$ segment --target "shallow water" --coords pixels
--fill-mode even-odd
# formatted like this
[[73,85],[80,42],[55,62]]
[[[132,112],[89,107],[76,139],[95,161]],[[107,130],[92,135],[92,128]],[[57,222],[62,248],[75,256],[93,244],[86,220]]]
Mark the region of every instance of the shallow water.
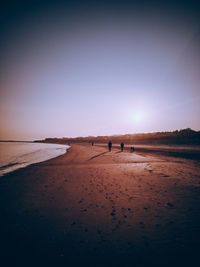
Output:
[[66,153],[66,149],[70,147],[66,145],[52,144],[35,143],[15,142],[1,142],[0,145],[0,176],[1,176],[7,173],[23,167],[25,167],[31,164],[41,162],[58,156]]

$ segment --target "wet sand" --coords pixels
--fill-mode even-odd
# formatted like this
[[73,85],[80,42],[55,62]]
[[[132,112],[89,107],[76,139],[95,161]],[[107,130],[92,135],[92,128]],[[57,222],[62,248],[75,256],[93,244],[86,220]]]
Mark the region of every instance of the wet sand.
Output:
[[116,147],[109,153],[105,147],[73,144],[66,155],[21,169],[5,176],[0,178],[0,200],[1,220],[0,224],[1,236],[1,259],[5,262],[4,266],[161,266],[198,266],[200,262],[198,253],[200,246],[200,166],[199,161],[136,152],[132,153],[126,151],[122,153]]

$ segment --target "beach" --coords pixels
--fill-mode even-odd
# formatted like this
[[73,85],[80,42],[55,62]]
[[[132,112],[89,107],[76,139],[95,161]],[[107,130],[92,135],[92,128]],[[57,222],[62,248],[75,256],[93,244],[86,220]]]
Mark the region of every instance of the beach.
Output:
[[198,253],[200,246],[200,166],[199,161],[150,153],[140,152],[131,153],[126,149],[123,153],[116,146],[110,153],[106,147],[86,144],[73,144],[67,153],[56,158],[29,166],[1,177],[0,182],[0,200],[1,220],[0,224],[1,236],[1,259],[5,261],[5,266],[171,266],[198,266],[200,262]]

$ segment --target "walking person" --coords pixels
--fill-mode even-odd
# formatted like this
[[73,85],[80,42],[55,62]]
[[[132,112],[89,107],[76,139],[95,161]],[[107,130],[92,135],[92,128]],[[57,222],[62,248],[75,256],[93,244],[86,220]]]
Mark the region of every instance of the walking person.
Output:
[[124,143],[122,141],[121,143],[121,152],[123,152],[124,147]]
[[109,152],[111,152],[112,144],[111,140],[110,142],[109,140],[108,145]]

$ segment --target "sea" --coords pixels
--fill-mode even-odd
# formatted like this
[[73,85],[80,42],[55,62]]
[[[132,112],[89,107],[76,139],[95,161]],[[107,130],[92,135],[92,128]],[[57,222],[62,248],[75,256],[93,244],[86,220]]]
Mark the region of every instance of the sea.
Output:
[[49,159],[54,158],[60,155],[65,154],[69,146],[65,145],[55,144],[33,143],[29,142],[0,142],[0,176],[3,176],[5,174],[13,171],[27,166],[31,164],[40,162],[45,161]]

